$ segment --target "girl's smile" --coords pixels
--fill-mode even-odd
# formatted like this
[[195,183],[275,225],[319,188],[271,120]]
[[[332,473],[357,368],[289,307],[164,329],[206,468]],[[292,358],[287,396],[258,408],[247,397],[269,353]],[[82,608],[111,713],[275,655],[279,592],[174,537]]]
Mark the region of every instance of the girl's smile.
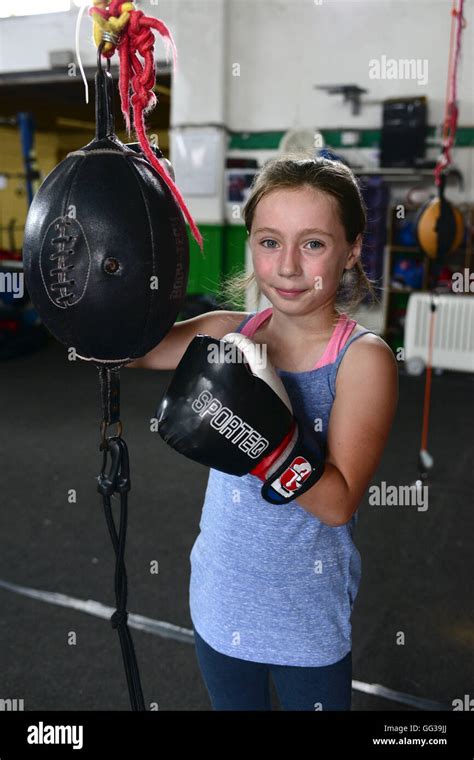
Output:
[[274,288],[275,292],[281,297],[287,299],[293,299],[297,298],[303,294],[309,291],[307,289],[299,290],[294,289],[288,290],[283,290],[279,288]]

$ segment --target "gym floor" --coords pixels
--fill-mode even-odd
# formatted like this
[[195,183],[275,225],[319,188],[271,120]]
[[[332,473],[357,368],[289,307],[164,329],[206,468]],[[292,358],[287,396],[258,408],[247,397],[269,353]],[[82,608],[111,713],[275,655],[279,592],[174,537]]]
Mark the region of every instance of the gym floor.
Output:
[[[24,710],[130,710],[118,634],[107,619],[114,610],[114,555],[96,482],[103,458],[99,451],[100,400],[97,369],[81,361],[68,362],[65,349],[52,339],[40,352],[4,362],[5,378],[0,403],[3,434],[2,509],[0,513],[0,671],[2,675],[2,699],[24,699]],[[368,491],[361,505],[355,541],[362,555],[362,580],[353,616],[353,711],[452,709],[452,701],[472,692],[474,680],[474,620],[472,599],[474,510],[473,503],[474,479],[472,425],[473,375],[446,371],[433,377],[429,448],[436,462],[429,485],[429,508],[370,506]],[[149,430],[151,417],[172,373],[124,369],[121,373],[121,415],[130,456],[132,490],[129,496],[129,517],[126,556],[129,613],[150,618],[145,631],[131,628],[146,702],[162,710],[211,710],[195,657],[188,602],[189,554],[197,535],[208,469],[183,458]],[[407,485],[416,480],[425,375],[415,378],[400,372],[400,401],[392,434],[373,482]],[[159,562],[159,573],[150,573],[150,562]],[[91,615],[79,608],[90,599]],[[104,605],[111,608],[104,617],[99,617]],[[280,709],[274,690],[274,709]]]

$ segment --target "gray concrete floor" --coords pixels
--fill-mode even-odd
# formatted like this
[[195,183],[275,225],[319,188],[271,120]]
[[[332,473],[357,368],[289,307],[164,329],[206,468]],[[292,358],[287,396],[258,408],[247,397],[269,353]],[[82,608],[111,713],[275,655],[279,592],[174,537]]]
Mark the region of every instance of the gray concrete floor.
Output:
[[[447,372],[433,378],[430,448],[436,460],[427,513],[412,508],[378,508],[362,502],[356,539],[363,561],[362,581],[353,616],[353,679],[449,705],[454,699],[473,692],[474,676],[473,530],[474,526],[473,408],[474,380],[471,375]],[[52,341],[34,354],[1,362],[1,438],[0,580],[114,606],[113,584],[114,556],[96,484],[102,458],[98,450],[100,411],[97,370],[83,362],[68,363],[64,348]],[[192,629],[188,606],[189,554],[197,533],[208,470],[175,453],[149,431],[149,421],[172,373],[125,369],[121,372],[123,436],[129,447],[132,480],[126,560],[129,585],[128,611]],[[118,637],[109,622],[78,611],[34,600],[0,588],[0,698],[23,698],[25,710],[129,710],[129,702]],[[193,645],[132,630],[146,703],[157,702],[160,710],[211,710],[197,664]],[[408,485],[417,475],[424,378],[400,375],[400,408],[384,457],[374,480]],[[353,691],[353,710],[415,710],[396,700]],[[159,560],[159,575],[149,574],[150,561]],[[77,489],[77,503],[68,503],[68,489]],[[405,632],[405,646],[396,645],[397,631]],[[70,632],[76,633],[76,645],[67,644]]]

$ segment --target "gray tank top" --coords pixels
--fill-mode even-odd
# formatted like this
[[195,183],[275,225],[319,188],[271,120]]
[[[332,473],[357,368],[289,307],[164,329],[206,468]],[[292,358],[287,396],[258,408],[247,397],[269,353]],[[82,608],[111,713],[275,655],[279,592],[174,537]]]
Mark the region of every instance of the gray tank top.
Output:
[[[211,647],[224,654],[249,661],[296,666],[326,666],[341,660],[351,649],[351,613],[360,583],[361,561],[359,552],[353,542],[353,531],[358,518],[357,510],[348,524],[331,528],[299,505],[297,499],[283,506],[274,506],[260,496],[262,481],[251,475],[238,477],[210,469],[198,534],[190,555],[191,575],[189,594],[190,614],[196,630]],[[275,368],[287,391],[300,424],[314,426],[314,420],[321,417],[323,429],[318,434],[326,444],[329,417],[335,396],[335,380],[341,362],[350,345],[361,336],[372,331],[366,330],[349,337],[356,323],[342,314],[322,358],[313,370],[294,373]],[[262,312],[250,314],[236,329],[250,337],[263,321]]]

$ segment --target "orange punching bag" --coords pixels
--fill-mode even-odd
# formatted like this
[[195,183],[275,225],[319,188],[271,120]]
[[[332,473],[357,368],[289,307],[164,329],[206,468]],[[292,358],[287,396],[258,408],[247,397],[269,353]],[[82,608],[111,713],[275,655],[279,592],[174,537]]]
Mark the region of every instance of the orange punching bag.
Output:
[[423,205],[417,216],[415,225],[418,244],[425,253],[432,258],[442,258],[456,250],[462,242],[464,234],[464,222],[462,214],[459,209],[447,200],[444,196],[445,177],[442,173],[440,180],[438,197],[433,198]]

